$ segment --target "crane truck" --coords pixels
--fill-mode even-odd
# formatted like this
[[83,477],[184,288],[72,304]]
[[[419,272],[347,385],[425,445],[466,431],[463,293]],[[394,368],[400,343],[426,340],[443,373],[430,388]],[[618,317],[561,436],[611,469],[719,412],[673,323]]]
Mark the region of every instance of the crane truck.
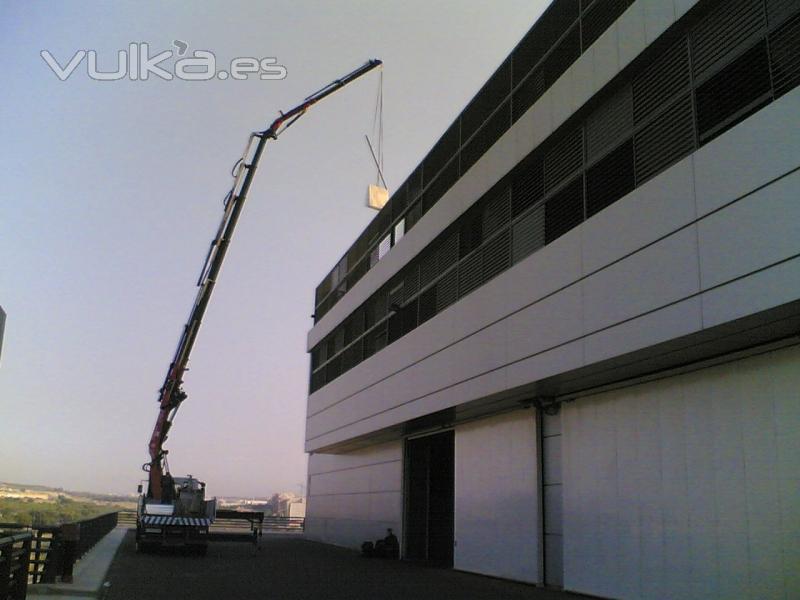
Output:
[[[381,60],[373,59],[348,74],[334,81],[307,97],[300,104],[278,116],[266,129],[251,133],[241,157],[234,166],[232,187],[225,197],[223,215],[216,234],[211,243],[197,283],[198,291],[158,396],[159,411],[149,444],[150,460],[142,466],[147,473],[147,490],[140,485],[137,512],[136,545],[138,551],[145,551],[160,545],[185,545],[204,555],[212,537],[208,530],[214,520],[222,512],[217,510],[216,499],[206,500],[206,484],[192,476],[174,477],[169,472],[165,442],[178,409],[187,396],[183,388],[183,378],[203,317],[219,275],[225,255],[267,142],[274,140],[306,113],[312,106],[382,64]],[[254,528],[257,521],[253,514],[244,514],[245,518],[251,522],[251,533],[254,538],[261,533]],[[226,517],[230,519],[232,511],[226,511]]]

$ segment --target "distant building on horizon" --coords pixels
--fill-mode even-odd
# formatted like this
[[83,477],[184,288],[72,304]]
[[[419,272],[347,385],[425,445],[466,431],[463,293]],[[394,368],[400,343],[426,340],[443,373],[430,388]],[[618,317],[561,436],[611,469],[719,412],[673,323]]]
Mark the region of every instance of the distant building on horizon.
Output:
[[0,362],[1,364],[2,354],[3,340],[5,323],[6,319],[6,314],[0,305]]
[[306,537],[355,549],[392,528],[401,541],[403,558],[608,598],[800,598],[800,178],[800,2],[796,0],[555,0],[384,206],[316,289],[315,322],[306,342],[311,364],[305,443],[308,459]]

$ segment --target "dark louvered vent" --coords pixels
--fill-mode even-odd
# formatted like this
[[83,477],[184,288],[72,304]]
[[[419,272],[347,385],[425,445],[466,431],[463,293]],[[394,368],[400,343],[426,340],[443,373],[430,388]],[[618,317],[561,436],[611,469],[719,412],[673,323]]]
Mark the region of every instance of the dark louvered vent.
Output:
[[375,352],[382,350],[387,344],[387,339],[386,322],[382,325],[377,327],[373,333],[374,344]]
[[507,224],[510,218],[510,187],[505,186],[500,189],[490,191],[484,204],[483,209],[483,215],[482,232],[484,237],[487,238]]
[[404,277],[404,283],[403,287],[404,293],[404,302],[408,301],[417,294],[420,288],[420,270],[418,265],[415,264],[405,270]]
[[705,142],[731,127],[768,101],[771,90],[766,42],[761,41],[696,89],[696,99],[697,121],[701,142]]
[[638,186],[695,150],[695,135],[690,94],[686,95],[675,102],[635,135],[634,144],[635,148],[636,180]]
[[311,354],[311,365],[312,371],[316,369],[321,365],[320,356],[320,346],[318,345],[312,349]]
[[573,28],[550,53],[545,59],[543,63],[545,82],[547,86],[551,86],[567,69],[574,62],[578,59],[581,53],[580,31],[577,23]]
[[459,257],[459,232],[456,230],[448,234],[436,251],[437,256],[438,270],[437,275],[444,273],[446,270],[457,262]]
[[320,284],[315,291],[315,306],[319,305],[325,297],[330,292],[331,286],[331,281],[328,275]]
[[519,44],[513,53],[513,82],[515,86],[526,76],[564,32],[576,21],[579,15],[579,0],[555,0]]
[[575,171],[582,167],[583,161],[582,129],[579,127],[563,136],[554,147],[549,150],[545,156],[544,166],[545,178],[545,192],[549,192],[565,180],[575,173]]
[[583,221],[584,212],[583,205],[583,177],[579,176],[553,197],[547,200],[545,207],[545,243],[548,244],[578,225]]
[[623,139],[631,134],[633,125],[633,105],[631,87],[626,85],[593,111],[587,120],[585,128],[587,156],[589,161],[597,157]]
[[586,194],[587,218],[595,214],[633,190],[635,186],[633,140],[629,139],[604,157],[586,172]]
[[463,111],[461,119],[461,130],[462,140],[466,141],[469,137],[479,129],[492,113],[506,98],[511,92],[511,60],[507,59],[484,85],[467,107]]
[[513,110],[513,121],[515,122],[544,94],[545,90],[544,71],[540,68],[531,74],[514,93],[512,98]]
[[511,117],[510,102],[508,99],[464,147],[461,152],[461,172],[466,173],[469,169],[508,129],[511,123]]
[[450,159],[456,155],[460,146],[460,121],[458,118],[443,135],[426,157],[423,162],[423,181],[425,186],[432,181]]
[[386,305],[387,297],[385,292],[382,290],[374,295],[373,295],[365,305],[365,327],[370,328],[384,317],[386,313]]
[[511,264],[510,230],[506,229],[487,242],[481,251],[483,255],[482,268],[482,281],[485,282],[509,268]]
[[420,324],[423,323],[433,317],[437,311],[437,286],[432,286],[422,293],[419,298],[419,320]]
[[526,210],[530,206],[531,206],[544,195],[544,165],[543,160],[539,157],[523,162],[515,169],[512,180],[512,216],[516,217]]
[[582,21],[582,30],[583,46],[584,50],[589,48],[602,34],[633,2],[633,0],[596,0],[584,14]]
[[369,257],[367,256],[361,260],[351,272],[348,276],[348,284],[350,288],[365,275],[369,268]]
[[402,330],[401,335],[405,335],[417,327],[418,323],[418,300],[415,298],[407,303],[401,310],[400,314],[402,326]]
[[688,46],[686,38],[684,37],[660,55],[658,59],[635,78],[633,84],[634,115],[636,123],[640,123],[657,110],[677,94],[688,89],[691,81],[690,75]]
[[459,275],[458,294],[461,298],[483,283],[482,264],[482,252],[476,251],[460,261],[458,269]]
[[324,368],[312,374],[311,381],[311,389],[312,393],[323,387],[326,382],[325,379],[325,370]]
[[482,208],[479,204],[475,204],[458,222],[459,226],[459,257],[462,258],[481,245],[484,238],[482,232]]
[[775,96],[779,97],[800,84],[800,15],[797,15],[770,36],[770,48],[772,67],[773,81]]
[[768,24],[771,29],[777,26],[790,16],[800,11],[800,2],[797,0],[766,0],[766,7]]
[[337,357],[328,362],[325,368],[326,374],[326,384],[332,381],[341,375],[341,357]]
[[740,49],[748,46],[759,37],[765,34],[765,25],[763,0],[727,0],[721,3],[697,25],[691,36],[693,73],[696,78],[707,72],[724,58]]
[[391,314],[387,323],[387,343],[391,344],[402,336],[402,309],[399,309]]
[[458,179],[458,161],[455,160],[439,173],[439,175],[431,184],[427,190],[423,193],[422,206],[423,214],[427,212],[450,188]]
[[423,169],[422,165],[420,165],[410,174],[405,183],[407,196],[407,203],[410,205],[417,199],[421,192],[423,187],[422,173]]
[[439,313],[458,299],[458,268],[451,270],[438,281],[436,285],[437,292],[436,293],[437,305],[436,312]]
[[341,351],[344,346],[344,329],[340,327],[334,331],[333,337],[335,344],[335,349],[334,353]]
[[545,245],[545,204],[540,204],[526,215],[514,224],[512,235],[512,259],[515,264],[525,257],[531,254]]
[[407,187],[405,183],[392,194],[390,202],[391,202],[391,213],[393,222],[401,216],[407,206]]
[[418,222],[422,215],[422,199],[418,199],[417,201],[413,203],[406,214],[405,221],[405,231],[407,232]]
[[420,286],[425,287],[436,279],[440,272],[437,267],[437,256],[436,249],[428,247],[421,253],[422,255],[420,261]]

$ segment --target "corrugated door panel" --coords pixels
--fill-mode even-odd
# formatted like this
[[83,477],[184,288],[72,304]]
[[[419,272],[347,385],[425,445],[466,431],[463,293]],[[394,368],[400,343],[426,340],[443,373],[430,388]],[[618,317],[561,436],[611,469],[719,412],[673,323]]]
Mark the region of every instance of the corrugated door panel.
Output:
[[514,171],[512,185],[512,216],[515,217],[523,213],[527,208],[531,206],[544,195],[544,164],[542,158],[538,158],[532,161],[527,161]]
[[697,117],[697,123],[701,142],[705,142],[729,128],[750,114],[770,99],[771,89],[766,41],[761,41],[697,88],[695,92]]
[[510,100],[506,100],[497,111],[483,126],[476,134],[463,148],[461,154],[461,172],[465,174],[471,166],[490,149],[493,144],[507,131],[511,124],[511,115]]
[[766,7],[768,24],[771,29],[778,25],[789,16],[800,11],[800,2],[797,0],[766,0]]
[[486,243],[484,247],[481,251],[483,255],[482,268],[482,281],[485,282],[509,268],[511,264],[510,230],[507,229]]
[[489,237],[509,222],[510,216],[510,187],[507,186],[498,190],[491,191],[485,204],[483,210],[483,215],[482,232],[484,238]]
[[586,196],[587,218],[595,214],[633,190],[635,185],[633,141],[632,137],[603,158],[586,172]]
[[562,136],[561,140],[546,153],[544,162],[545,182],[545,193],[555,188],[558,184],[572,176],[583,164],[583,142],[582,129],[578,128]]
[[425,186],[434,179],[448,161],[457,154],[460,146],[460,121],[458,118],[443,135],[429,153],[423,161],[423,182]]
[[584,210],[583,201],[583,177],[579,176],[553,197],[547,200],[545,204],[545,243],[548,244],[578,225],[583,221]]
[[512,258],[514,263],[516,263],[545,245],[545,208],[544,204],[540,204],[517,222],[513,226],[512,245]]
[[479,249],[460,261],[458,269],[459,275],[459,297],[463,297],[471,291],[481,285],[483,281],[482,272],[482,254]]
[[596,0],[585,13],[582,19],[582,27],[583,49],[588,49],[600,36],[633,2],[633,0]]
[[466,140],[482,126],[489,116],[511,93],[511,60],[509,57],[496,71],[464,110],[461,119],[461,128],[462,140]]
[[620,141],[631,135],[633,124],[633,107],[632,90],[630,85],[626,85],[600,106],[587,118],[585,127],[587,158],[590,161],[615,145]]
[[458,270],[456,267],[441,278],[436,285],[436,303],[437,305],[436,312],[439,313],[458,299]]
[[667,50],[651,65],[636,77],[633,82],[633,98],[635,122],[639,123],[662,107],[678,93],[684,90],[688,90],[691,82],[687,39],[684,37]]
[[696,26],[691,35],[693,76],[699,77],[728,55],[750,44],[765,33],[765,22],[763,0],[728,0],[722,2]]
[[695,149],[695,135],[691,99],[688,94],[678,100],[637,134],[634,139],[636,184],[639,185],[689,154]]
[[774,91],[776,98],[791,90],[800,83],[800,15],[797,15],[770,36],[770,49]]

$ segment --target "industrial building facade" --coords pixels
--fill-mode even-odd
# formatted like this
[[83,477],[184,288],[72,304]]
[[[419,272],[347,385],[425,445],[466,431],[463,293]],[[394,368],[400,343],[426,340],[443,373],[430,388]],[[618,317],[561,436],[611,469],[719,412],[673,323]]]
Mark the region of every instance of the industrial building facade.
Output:
[[381,537],[389,526],[401,537],[403,558],[612,598],[800,598],[800,163],[800,2],[796,0],[555,0],[315,291],[315,324],[308,337],[311,366],[306,435],[309,464],[306,531],[309,538],[350,547]]

